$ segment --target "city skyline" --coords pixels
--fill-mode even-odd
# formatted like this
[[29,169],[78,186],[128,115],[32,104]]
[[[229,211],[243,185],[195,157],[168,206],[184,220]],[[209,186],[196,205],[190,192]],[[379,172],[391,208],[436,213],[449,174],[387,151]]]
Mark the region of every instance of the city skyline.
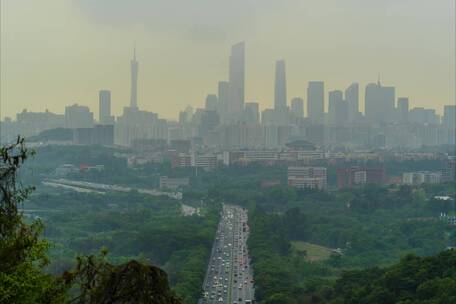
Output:
[[[47,108],[52,112],[62,113],[66,105],[76,103],[89,106],[98,118],[98,91],[104,89],[112,91],[112,115],[120,116],[123,107],[130,103],[130,78],[128,62],[135,44],[140,65],[137,101],[141,109],[155,112],[168,119],[177,119],[177,113],[188,105],[203,108],[207,94],[217,94],[218,81],[228,81],[229,47],[239,41],[245,41],[245,102],[257,101],[261,109],[272,108],[274,103],[274,62],[280,58],[287,62],[287,106],[293,97],[302,97],[307,107],[306,89],[309,81],[320,80],[325,81],[325,108],[328,108],[328,91],[346,89],[353,81],[360,84],[359,108],[364,113],[364,95],[361,88],[375,81],[379,73],[385,86],[397,86],[396,97],[409,97],[410,108],[422,106],[435,108],[442,115],[444,104],[454,104],[454,73],[450,67],[454,65],[452,36],[454,17],[451,13],[452,1],[443,1],[424,14],[429,5],[420,0],[413,6],[401,0],[402,6],[388,1],[384,6],[367,9],[355,1],[350,0],[349,13],[362,12],[375,17],[372,22],[364,21],[373,35],[364,42],[383,50],[379,52],[367,45],[361,47],[355,38],[362,30],[357,29],[346,37],[346,41],[333,40],[334,48],[321,40],[336,37],[337,33],[324,28],[322,23],[327,17],[341,18],[341,12],[329,9],[329,4],[318,5],[310,1],[309,7],[317,8],[316,15],[322,17],[322,21],[315,20],[305,21],[314,26],[315,33],[304,32],[301,41],[295,41],[292,23],[271,32],[271,27],[280,25],[278,20],[272,20],[265,29],[257,32],[235,30],[232,20],[223,25],[226,35],[215,41],[190,39],[169,35],[163,40],[163,33],[140,29],[144,19],[138,20],[138,25],[125,26],[102,19],[96,20],[87,5],[76,8],[74,3],[46,1],[39,5],[23,1],[4,1],[2,9],[2,90],[1,95],[2,117],[12,117],[23,109],[38,112]],[[32,17],[26,8],[27,4],[40,15],[61,13],[56,22],[63,21],[71,35],[62,36],[44,20],[37,20],[36,29],[27,28],[19,20]],[[385,8],[396,23],[402,16],[410,22],[395,33],[391,25],[383,34],[375,24],[385,17]],[[428,44],[418,47],[407,31],[412,26],[423,26],[422,34],[429,38]],[[40,39],[31,39],[31,35],[38,33],[43,40],[53,37],[49,46],[45,46]],[[279,11],[295,8],[293,1],[287,1]],[[386,44],[391,38],[399,49],[388,49]],[[436,21],[431,29],[419,23],[431,20]],[[83,32],[92,30],[90,37],[84,37]],[[32,57],[28,52],[31,45],[35,49]],[[44,10],[52,4],[56,11]],[[153,43],[156,38],[162,39],[161,44]],[[246,21],[238,16],[232,16],[235,20]],[[340,46],[353,51],[339,51]],[[38,32],[49,28],[48,33]],[[277,31],[282,31],[283,35],[277,35]],[[145,5],[142,0],[137,5]],[[428,37],[439,32],[435,37]]]

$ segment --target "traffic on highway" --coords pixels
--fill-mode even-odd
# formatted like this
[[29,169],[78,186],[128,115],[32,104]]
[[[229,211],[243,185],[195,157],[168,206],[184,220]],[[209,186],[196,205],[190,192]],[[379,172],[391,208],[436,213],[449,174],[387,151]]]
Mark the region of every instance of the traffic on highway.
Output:
[[247,304],[254,303],[254,281],[246,242],[249,234],[247,211],[241,207],[229,205],[224,205],[220,222],[217,231],[203,286],[203,293],[200,302],[202,304],[222,303],[239,304]]

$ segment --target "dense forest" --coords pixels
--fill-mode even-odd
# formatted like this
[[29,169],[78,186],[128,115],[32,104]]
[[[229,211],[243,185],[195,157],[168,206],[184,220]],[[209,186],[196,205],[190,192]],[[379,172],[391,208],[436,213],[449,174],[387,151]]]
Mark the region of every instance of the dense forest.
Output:
[[[311,191],[297,192],[275,189],[276,196],[281,197],[277,206],[265,197],[272,197],[267,195],[254,198],[249,202],[251,233],[249,244],[256,281],[256,295],[260,303],[301,303],[317,301],[328,286],[332,286],[334,278],[343,277],[346,272],[371,267],[388,266],[410,253],[422,256],[429,256],[444,251],[447,247],[456,245],[456,228],[439,219],[439,213],[454,210],[454,202],[444,202],[434,199],[435,195],[443,193],[454,195],[454,184],[435,186],[427,186],[417,189],[406,187],[396,188],[366,187],[350,193],[341,192],[336,194],[331,194]],[[297,250],[295,244],[305,243],[327,246],[329,254],[324,260],[314,261],[309,259],[305,250]],[[365,303],[358,298],[354,300],[340,303]]]

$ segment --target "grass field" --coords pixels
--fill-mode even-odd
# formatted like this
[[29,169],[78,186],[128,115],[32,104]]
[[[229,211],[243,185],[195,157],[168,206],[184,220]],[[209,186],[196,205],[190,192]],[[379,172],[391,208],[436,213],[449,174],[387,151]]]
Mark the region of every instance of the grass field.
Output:
[[329,258],[332,252],[332,249],[325,247],[313,244],[300,241],[293,241],[292,244],[293,250],[297,253],[301,252],[306,251],[307,255],[304,257],[309,261],[321,261],[325,260]]

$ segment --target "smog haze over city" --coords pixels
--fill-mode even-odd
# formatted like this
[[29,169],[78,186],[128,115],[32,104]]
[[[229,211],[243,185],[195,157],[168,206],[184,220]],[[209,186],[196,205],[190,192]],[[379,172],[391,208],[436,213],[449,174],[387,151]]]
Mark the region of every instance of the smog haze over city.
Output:
[[0,0],[0,303],[107,304],[228,304],[456,303],[456,5],[454,0],[13,0]]
[[217,81],[228,79],[228,58],[230,45],[240,41],[246,41],[246,100],[259,102],[262,109],[273,105],[274,60],[286,59],[289,96],[304,96],[308,80],[323,80],[329,90],[341,89],[356,81],[363,85],[376,81],[379,75],[385,84],[397,86],[398,95],[410,97],[413,106],[434,107],[440,114],[445,104],[455,100],[454,83],[454,35],[454,0],[401,0],[397,1],[353,0],[310,0],[260,1],[250,0],[220,1],[136,0],[132,1],[88,0],[60,1],[2,0],[1,62],[2,66],[2,117],[11,116],[22,110],[63,112],[65,105],[76,102],[91,107],[97,113],[97,90],[112,89],[113,112],[119,116],[129,99],[129,62],[135,46],[140,63],[139,98],[143,109],[159,113],[163,118],[176,119],[178,111],[188,105],[203,107],[206,94],[216,93]]

